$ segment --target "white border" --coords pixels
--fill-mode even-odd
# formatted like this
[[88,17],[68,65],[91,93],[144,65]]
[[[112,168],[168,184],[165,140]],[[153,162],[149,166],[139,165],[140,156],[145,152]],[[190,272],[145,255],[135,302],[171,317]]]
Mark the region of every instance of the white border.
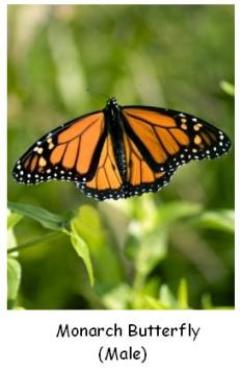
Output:
[[238,159],[240,159],[240,133],[239,120],[240,116],[239,95],[240,78],[239,71],[240,62],[239,47],[238,45],[240,41],[239,35],[240,29],[240,4],[236,2],[235,7],[235,88],[236,86],[235,93],[235,308],[240,310],[240,283],[239,279],[240,275],[240,244],[239,221],[240,199],[240,183],[239,172]]
[[237,0],[236,1],[226,0],[214,0],[210,1],[206,0],[198,1],[187,0],[183,1],[179,0],[174,0],[170,1],[166,0],[152,0],[148,1],[144,0],[132,1],[127,0],[109,1],[81,1],[77,0],[68,2],[64,1],[25,1],[13,1],[9,0],[11,1],[7,1],[7,4],[16,4],[23,5],[21,4],[30,5],[44,4],[49,5],[72,5],[76,4],[81,5],[87,4],[91,5],[104,4],[102,5],[130,4],[139,5],[137,4],[149,5],[153,4],[170,5],[227,5],[236,4]]
[[240,283],[239,279],[240,275],[240,240],[239,221],[240,213],[239,215],[240,199],[240,182],[238,161],[240,158],[240,131],[239,120],[240,116],[239,95],[240,79],[239,68],[240,64],[239,45],[240,40],[239,36],[240,30],[240,4],[236,2],[235,7],[235,139],[234,143],[235,147],[235,308],[240,310]]
[[[7,101],[6,88],[7,84],[6,75],[7,68],[6,57],[6,39],[7,35],[6,26],[6,4],[66,4],[64,1],[53,2],[45,1],[38,2],[18,1],[1,1],[0,8],[0,119],[1,124],[0,147],[0,168],[2,180],[0,190],[0,234],[1,238],[0,255],[0,340],[4,341],[5,348],[1,350],[0,364],[2,368],[11,371],[17,368],[21,371],[44,370],[88,369],[97,370],[102,366],[97,359],[97,352],[100,345],[109,343],[124,346],[132,344],[137,347],[143,344],[148,348],[149,359],[146,364],[140,365],[136,362],[110,363],[103,366],[116,370],[120,370],[124,367],[133,370],[138,370],[140,366],[145,369],[158,370],[162,368],[169,370],[177,369],[186,371],[211,369],[219,371],[229,369],[234,370],[239,362],[238,355],[240,323],[238,311],[240,307],[240,286],[239,282],[240,272],[240,242],[239,231],[236,224],[235,275],[235,296],[236,310],[228,311],[101,311],[6,311],[6,253],[3,247],[7,245],[6,221],[7,175],[7,143],[6,139],[7,123]],[[202,327],[199,338],[195,343],[185,340],[136,339],[132,342],[125,338],[121,339],[83,339],[55,340],[56,328],[60,322],[69,323],[75,326],[98,326],[109,325],[115,321],[124,327],[129,320],[143,326],[152,323],[159,323],[163,325],[178,325],[184,322],[191,322]],[[151,1],[147,4],[199,4],[203,5],[212,4],[235,4],[236,18],[236,66],[240,66],[240,60],[237,46],[239,42],[240,5],[233,1]],[[240,157],[240,133],[239,124],[236,124],[235,145],[236,164],[235,169],[236,203],[236,221],[239,221],[240,189],[239,171],[237,161]],[[134,2],[122,1],[109,2],[85,1],[72,1],[68,4],[145,4],[143,1]],[[240,106],[236,103],[236,111],[235,122],[239,123],[240,113]],[[236,87],[240,86],[238,69],[236,71]],[[239,92],[236,88],[236,101],[239,102]]]
[[7,191],[7,72],[7,26],[6,7],[4,3],[0,3],[0,8],[0,126],[1,130],[0,139],[0,177],[1,181],[0,192],[0,234],[1,238],[0,259],[0,308],[6,308],[7,276],[6,278],[6,252],[5,247],[7,246],[6,215]]

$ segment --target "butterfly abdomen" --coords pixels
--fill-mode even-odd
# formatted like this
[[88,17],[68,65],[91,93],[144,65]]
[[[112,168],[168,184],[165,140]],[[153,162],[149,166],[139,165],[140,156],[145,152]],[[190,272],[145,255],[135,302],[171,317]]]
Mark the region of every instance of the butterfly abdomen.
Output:
[[118,105],[111,101],[106,108],[105,117],[106,115],[106,121],[108,124],[108,130],[112,140],[113,150],[120,175],[122,179],[123,183],[127,181],[127,165],[126,156],[124,148],[123,136],[124,130],[123,124],[121,118],[121,114]]

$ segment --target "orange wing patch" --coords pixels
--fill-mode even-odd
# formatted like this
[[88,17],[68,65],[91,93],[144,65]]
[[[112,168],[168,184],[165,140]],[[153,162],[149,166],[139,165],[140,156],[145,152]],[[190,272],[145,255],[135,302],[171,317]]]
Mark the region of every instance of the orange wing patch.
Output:
[[178,128],[172,128],[174,129],[170,129],[171,134],[173,135],[176,140],[180,145],[184,145],[187,146],[190,142],[188,135],[182,130]]
[[25,160],[23,165],[25,169],[27,169],[29,165],[30,161],[32,158],[32,156],[30,156]]
[[121,188],[122,182],[117,166],[113,151],[112,141],[109,135],[108,135],[105,141],[101,154],[99,161],[98,167],[94,176],[92,180],[88,182],[86,182],[86,186],[91,189],[100,191],[113,190],[117,190]]
[[50,157],[50,161],[51,165],[55,165],[59,164],[64,170],[74,170],[81,175],[88,172],[94,152],[100,137],[103,131],[103,113],[97,113],[82,119],[72,124],[69,128],[65,129],[59,134],[56,147],[54,145]]
[[134,118],[143,120],[153,125],[170,128],[171,127],[176,127],[176,123],[174,119],[171,117],[157,112],[144,109],[134,108],[126,108],[128,109],[123,109],[123,113],[128,117],[126,118],[134,117]]
[[103,114],[101,113],[96,113],[86,117],[75,122],[66,129],[61,132],[58,137],[58,142],[59,144],[67,142],[69,142],[76,137],[81,135],[89,126],[94,124],[96,122],[103,119]]
[[[172,136],[168,130],[160,128],[157,128],[156,131],[157,135],[159,139],[162,143],[165,150],[167,154],[171,154],[172,155],[178,152],[180,148],[174,137]],[[168,157],[167,155],[166,157]]]
[[34,170],[37,164],[38,158],[37,154],[36,156],[35,154],[32,158],[30,168],[31,171],[35,171]]
[[65,168],[70,169],[74,167],[76,160],[78,152],[79,147],[79,143],[80,139],[81,138],[77,137],[76,138],[71,140],[69,144],[68,144],[63,158],[63,162],[62,163]]
[[[164,162],[167,158],[167,154],[165,151],[157,134],[156,128],[146,124],[139,120],[131,117],[128,120],[133,130],[136,134],[143,142],[145,146],[151,154],[155,161],[160,163]],[[158,130],[162,130],[166,131],[165,129],[160,129]]]
[[127,163],[128,165],[128,174],[127,172],[128,182],[133,186],[138,186],[144,184],[150,184],[157,180],[165,175],[165,172],[161,172],[155,173],[149,166],[145,161],[143,157],[132,140],[124,134],[124,143]]
[[60,145],[54,148],[50,156],[50,163],[51,161],[52,165],[54,165],[58,164],[62,159],[64,152],[66,148],[67,144],[63,144],[61,145]]
[[[189,141],[188,136],[182,131],[179,128],[173,127],[176,126],[175,120],[170,117],[165,116],[154,112],[135,109],[122,110],[127,112],[125,115],[130,126],[133,131],[142,142],[148,151],[155,162],[160,164],[164,164],[168,159],[169,155],[173,155],[177,154],[180,150],[180,145],[188,145]],[[138,111],[138,114],[142,113],[144,115],[141,117],[133,116],[128,113],[128,111]],[[155,120],[151,124],[150,119]],[[158,117],[159,122],[155,121]]]
[[82,134],[80,140],[81,140],[79,148],[78,158],[76,168],[77,166],[77,171],[80,173],[86,173],[89,169],[94,152],[102,132],[103,132],[103,114],[101,114],[102,119],[97,121],[94,125],[90,126],[87,131]]

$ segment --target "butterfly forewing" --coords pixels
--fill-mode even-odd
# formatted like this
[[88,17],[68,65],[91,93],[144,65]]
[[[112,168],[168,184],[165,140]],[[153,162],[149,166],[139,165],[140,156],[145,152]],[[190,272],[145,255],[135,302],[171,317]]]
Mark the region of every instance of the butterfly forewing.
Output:
[[[96,150],[98,146],[102,147],[105,126],[104,125],[104,116],[102,112],[97,112],[74,120],[60,127],[49,133],[36,142],[20,159],[16,164],[13,170],[13,175],[17,181],[29,184],[32,184],[53,179],[80,181],[92,177],[95,171],[94,167],[95,163],[92,162],[94,155],[96,160]],[[99,157],[100,155],[101,148],[99,148]]]
[[229,149],[230,145],[230,141],[226,135],[220,130],[202,120],[187,114],[171,110],[167,110],[150,107],[140,107],[130,106],[128,107],[123,107],[122,112],[124,117],[124,121],[127,126],[128,133],[139,147],[139,149],[144,156],[147,162],[155,169],[159,169],[165,171],[176,168],[192,159],[214,158],[221,155]]

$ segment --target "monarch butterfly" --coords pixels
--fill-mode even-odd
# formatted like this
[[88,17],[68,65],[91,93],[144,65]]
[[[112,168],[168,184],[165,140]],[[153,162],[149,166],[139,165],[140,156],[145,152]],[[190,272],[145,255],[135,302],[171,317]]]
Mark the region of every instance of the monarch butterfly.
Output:
[[144,106],[120,106],[115,98],[109,98],[104,109],[90,113],[72,120],[60,126],[46,134],[30,147],[27,151],[17,162],[13,170],[13,176],[19,183],[34,184],[55,179],[72,181],[86,195],[100,200],[109,199],[127,198],[136,195],[140,195],[146,192],[155,192],[169,183],[171,177],[178,167],[193,159],[214,158],[223,154],[229,150],[231,143],[228,137],[221,131],[203,120],[185,113],[169,109]]

